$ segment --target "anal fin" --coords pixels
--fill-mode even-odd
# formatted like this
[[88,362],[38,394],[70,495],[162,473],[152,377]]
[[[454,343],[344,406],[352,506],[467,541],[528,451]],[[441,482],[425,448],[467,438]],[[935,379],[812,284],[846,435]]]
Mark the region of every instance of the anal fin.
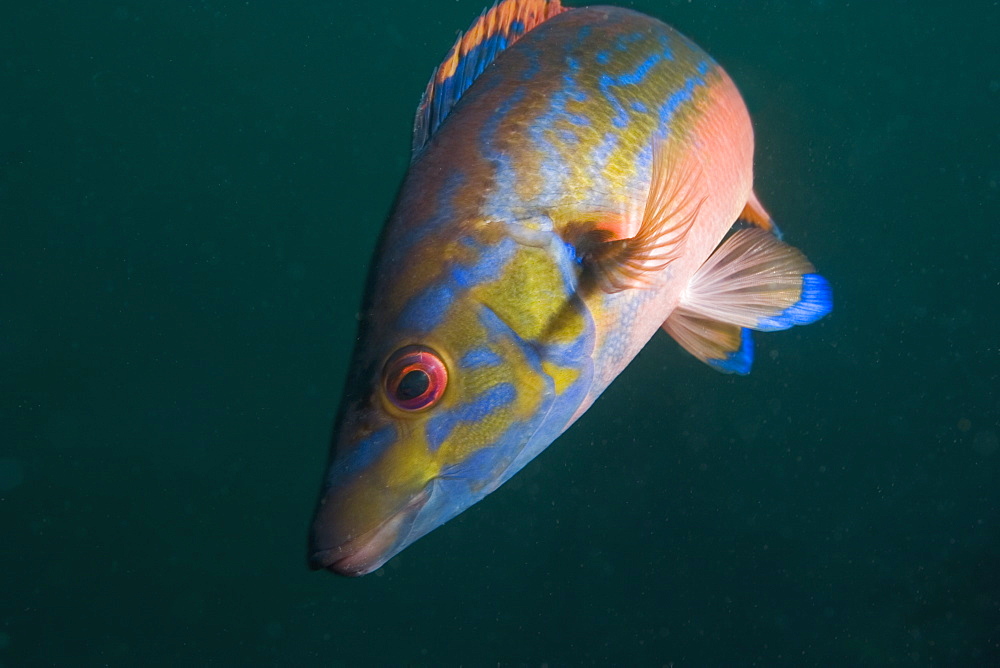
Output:
[[692,355],[721,372],[745,375],[750,372],[753,359],[753,340],[749,329],[700,317],[682,306],[675,310],[662,326],[664,330]]

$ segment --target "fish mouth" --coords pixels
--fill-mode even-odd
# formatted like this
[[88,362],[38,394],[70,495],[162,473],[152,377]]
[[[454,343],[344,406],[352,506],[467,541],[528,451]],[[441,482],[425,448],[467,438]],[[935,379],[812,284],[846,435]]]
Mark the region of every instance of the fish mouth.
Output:
[[[313,570],[326,569],[334,573],[350,577],[362,576],[375,571],[399,551],[405,545],[414,521],[430,496],[428,489],[424,489],[416,495],[401,509],[372,529],[358,536],[350,538],[334,548],[311,549],[308,561],[309,567]],[[316,539],[314,534],[311,547],[315,548]]]

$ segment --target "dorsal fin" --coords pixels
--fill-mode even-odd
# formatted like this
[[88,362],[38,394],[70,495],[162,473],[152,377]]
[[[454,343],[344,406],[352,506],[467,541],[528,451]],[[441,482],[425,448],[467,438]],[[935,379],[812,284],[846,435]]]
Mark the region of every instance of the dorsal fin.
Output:
[[748,201],[738,219],[738,221],[744,221],[748,223],[770,232],[780,239],[782,238],[782,234],[768,212],[764,208],[761,204],[755,193],[751,191]]
[[564,11],[559,0],[498,0],[492,7],[482,13],[464,34],[460,35],[444,60],[431,77],[417,110],[414,124],[413,151],[414,155],[424,146],[464,92],[495,58],[527,32],[546,20]]

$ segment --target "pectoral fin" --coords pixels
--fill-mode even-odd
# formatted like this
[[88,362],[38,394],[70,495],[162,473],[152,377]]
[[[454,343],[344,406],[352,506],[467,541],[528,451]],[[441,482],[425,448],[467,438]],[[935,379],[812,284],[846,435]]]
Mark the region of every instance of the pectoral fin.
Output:
[[696,221],[703,199],[698,198],[701,171],[697,163],[684,166],[675,165],[665,144],[661,143],[653,150],[652,176],[639,228],[635,236],[616,239],[611,231],[596,227],[573,244],[588,277],[605,292],[614,293],[627,289],[648,287],[656,273],[661,271],[682,252],[684,240]]

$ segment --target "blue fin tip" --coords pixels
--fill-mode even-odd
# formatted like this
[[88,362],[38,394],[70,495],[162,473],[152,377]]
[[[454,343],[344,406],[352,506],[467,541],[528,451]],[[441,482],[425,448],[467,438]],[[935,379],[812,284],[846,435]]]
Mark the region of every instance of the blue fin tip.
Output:
[[720,372],[730,374],[746,375],[750,373],[754,355],[754,348],[751,330],[747,328],[741,328],[741,341],[739,349],[731,352],[723,359],[711,359],[705,360],[709,365]]

